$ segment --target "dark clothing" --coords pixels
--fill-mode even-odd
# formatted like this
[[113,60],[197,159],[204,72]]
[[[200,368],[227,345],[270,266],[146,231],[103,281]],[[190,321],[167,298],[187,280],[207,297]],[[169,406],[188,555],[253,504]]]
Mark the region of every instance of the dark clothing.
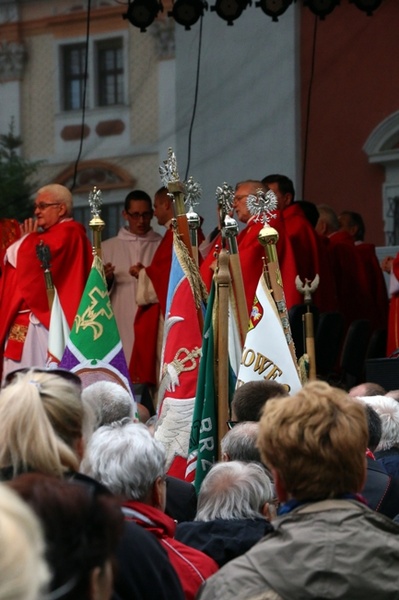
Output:
[[300,506],[289,513],[276,518],[273,522],[274,531],[252,547],[248,552],[228,563],[204,584],[197,600],[248,600],[260,597],[267,598],[267,593],[272,591],[285,600],[335,599],[340,600],[399,600],[399,592],[397,566],[399,562],[399,527],[393,521],[355,501],[341,500],[328,500]]
[[187,545],[202,551],[213,558],[221,567],[229,561],[243,554],[262,538],[273,530],[272,525],[264,518],[260,517],[255,519],[234,519],[230,520],[218,519],[206,522],[202,521],[197,521],[179,524],[176,529],[175,538]]
[[184,594],[179,580],[166,552],[152,534],[133,522],[125,522],[124,533],[119,543],[117,551],[117,567],[112,600],[184,600]]
[[367,476],[365,485],[362,494],[367,501],[369,507],[378,512],[392,518],[399,514],[399,479],[395,477],[391,477],[385,470],[383,466],[377,460],[367,457]]
[[171,476],[166,476],[166,483],[167,487],[166,496],[166,502],[165,513],[178,522],[188,521],[192,521],[195,517],[197,509],[197,495],[193,484]]
[[387,450],[375,452],[375,457],[383,466],[387,473],[394,477],[399,477],[399,448],[393,447]]

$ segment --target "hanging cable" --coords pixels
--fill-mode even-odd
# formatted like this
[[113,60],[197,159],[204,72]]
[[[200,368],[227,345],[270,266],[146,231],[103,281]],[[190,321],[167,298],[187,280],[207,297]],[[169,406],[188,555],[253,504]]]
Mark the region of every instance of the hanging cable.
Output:
[[302,199],[305,199],[305,183],[307,163],[308,146],[308,142],[310,122],[310,116],[311,100],[313,85],[315,66],[316,43],[318,22],[318,18],[319,17],[315,16],[314,21],[314,27],[312,44],[312,48],[311,67],[309,83],[308,89],[306,110],[305,131],[304,139],[303,160],[302,183]]
[[201,58],[202,36],[203,20],[203,16],[201,16],[200,20],[199,41],[198,50],[197,67],[195,87],[194,103],[192,116],[189,130],[188,141],[187,164],[185,176],[185,180],[187,180],[190,166],[191,158],[191,154],[192,134],[196,111],[198,97],[199,85],[200,66]]
[[88,76],[88,62],[89,50],[90,28],[91,6],[91,0],[88,0],[87,7],[86,33],[85,48],[85,56],[84,77],[83,84],[82,107],[81,133],[80,138],[80,143],[79,148],[78,155],[75,162],[73,180],[71,192],[75,188],[78,168],[83,148],[84,132],[85,123],[86,107],[87,82]]

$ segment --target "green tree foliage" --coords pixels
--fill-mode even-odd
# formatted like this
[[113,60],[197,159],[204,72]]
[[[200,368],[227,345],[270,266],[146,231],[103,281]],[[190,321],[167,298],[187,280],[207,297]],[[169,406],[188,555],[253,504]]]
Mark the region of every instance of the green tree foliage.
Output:
[[20,221],[32,215],[32,203],[31,196],[38,187],[37,183],[32,178],[35,174],[43,161],[29,161],[20,156],[18,151],[22,144],[22,139],[18,136],[14,135],[14,122],[11,121],[8,134],[0,134],[0,218],[14,218]]

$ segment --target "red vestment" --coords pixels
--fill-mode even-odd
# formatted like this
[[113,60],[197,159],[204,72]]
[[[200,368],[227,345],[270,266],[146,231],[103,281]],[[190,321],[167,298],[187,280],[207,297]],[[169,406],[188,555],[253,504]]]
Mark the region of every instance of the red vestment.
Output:
[[349,233],[345,231],[337,231],[330,235],[326,241],[328,250],[331,260],[337,293],[338,311],[344,316],[345,331],[353,321],[359,319],[370,319],[372,311],[370,298],[371,292],[369,288],[366,267],[361,259],[360,255],[357,251],[353,240]]
[[385,282],[384,276],[375,252],[375,246],[369,243],[362,242],[355,243],[355,247],[360,256],[365,269],[369,292],[368,296],[370,300],[371,306],[369,319],[373,330],[380,329],[387,329],[388,319],[388,312],[389,304],[387,288]]
[[[263,271],[263,260],[265,253],[263,245],[259,242],[258,237],[259,233],[263,226],[262,223],[250,219],[245,229],[240,232],[237,239],[241,266],[249,315],[251,312],[254,298],[259,279]],[[282,217],[280,211],[276,211],[276,217],[270,220],[270,226],[277,230],[279,236],[277,244],[277,252],[284,290],[287,308],[288,309],[294,305],[302,302],[301,296],[295,287],[296,267],[293,250],[287,235]]]
[[[396,350],[399,348],[399,292],[396,292],[391,296],[389,308],[388,327],[387,352],[388,357]],[[392,272],[399,281],[399,252],[395,258],[392,265]]]
[[158,376],[156,372],[157,344],[160,315],[165,316],[170,269],[171,268],[173,241],[173,231],[168,228],[155,253],[151,263],[145,270],[147,275],[151,281],[159,301],[151,304],[139,306],[135,318],[134,325],[135,339],[129,370],[133,383],[145,383],[153,385],[157,384]]
[[294,202],[282,211],[282,216],[284,221],[285,229],[294,252],[297,273],[303,282],[307,279],[312,281],[317,273],[320,278],[319,286],[312,296],[312,303],[316,305],[320,312],[336,311],[337,307],[335,284],[331,264],[324,245],[321,241],[320,238],[306,217],[301,207]]
[[61,305],[70,328],[73,323],[93,260],[91,244],[86,235],[83,225],[72,220],[65,220],[53,226],[46,231],[30,233],[20,243],[15,267],[7,261],[1,281],[0,300],[1,319],[0,324],[0,352],[3,353],[4,345],[10,330],[20,312],[26,310],[33,313],[45,328],[49,329],[50,313],[43,270],[36,254],[36,247],[41,241],[49,246],[51,257],[51,273],[54,285],[57,290]]

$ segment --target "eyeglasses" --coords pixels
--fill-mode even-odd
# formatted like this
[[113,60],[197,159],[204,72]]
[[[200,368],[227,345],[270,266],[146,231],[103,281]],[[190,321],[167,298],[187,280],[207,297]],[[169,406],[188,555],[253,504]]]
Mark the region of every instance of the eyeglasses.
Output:
[[59,202],[47,203],[43,202],[39,202],[32,205],[34,210],[38,209],[40,210],[44,210],[48,207],[53,206],[59,206],[60,204]]
[[43,369],[36,367],[24,367],[26,368],[21,368],[8,373],[5,377],[3,387],[5,387],[13,382],[16,378],[19,373],[24,374],[29,372],[36,373],[45,373],[58,376],[67,381],[73,383],[81,389],[82,383],[80,377],[74,373],[65,369]]
[[141,213],[137,212],[131,213],[128,211],[125,212],[134,220],[138,220],[141,218],[144,220],[149,220],[151,219],[153,215],[152,211],[145,212]]
[[233,429],[233,427],[239,423],[238,421],[234,421],[230,420],[226,422],[227,426],[229,430]]
[[243,199],[248,197],[248,194],[244,194],[246,195],[235,195],[233,199],[234,203],[236,201],[239,201]]

